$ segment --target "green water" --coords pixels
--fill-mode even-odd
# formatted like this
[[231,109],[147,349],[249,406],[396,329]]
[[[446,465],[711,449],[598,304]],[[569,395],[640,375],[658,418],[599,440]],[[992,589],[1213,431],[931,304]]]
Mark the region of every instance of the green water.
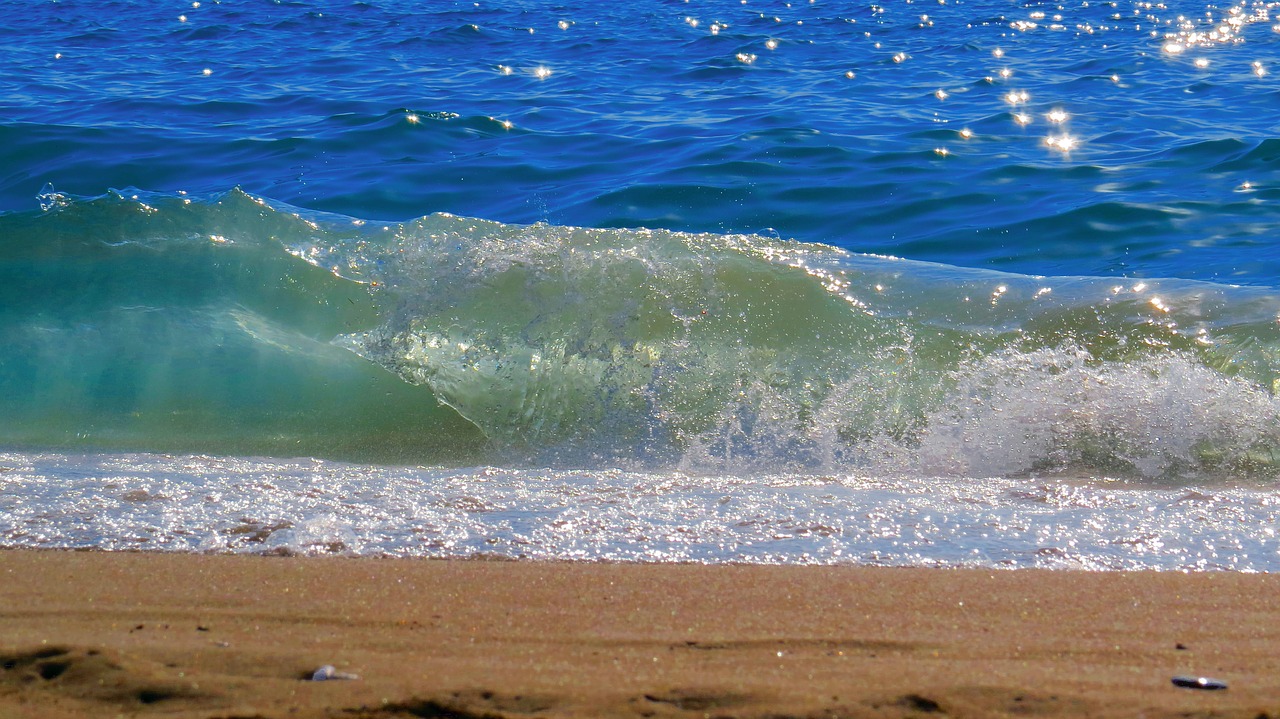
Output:
[[[440,214],[395,224],[305,212],[233,191],[212,197],[110,195],[92,200],[48,195],[44,212],[0,216],[0,333],[8,350],[0,364],[0,432],[9,446],[296,455],[398,462],[592,462],[608,456],[673,466],[689,458],[788,467],[874,465],[926,453],[944,437],[978,446],[1020,432],[1028,453],[991,466],[995,474],[1078,465],[1141,474],[1269,468],[1276,443],[1277,303],[1266,291],[1190,282],[1027,277],[903,261],[754,236],[508,225]],[[1157,432],[1163,416],[1188,419]]]

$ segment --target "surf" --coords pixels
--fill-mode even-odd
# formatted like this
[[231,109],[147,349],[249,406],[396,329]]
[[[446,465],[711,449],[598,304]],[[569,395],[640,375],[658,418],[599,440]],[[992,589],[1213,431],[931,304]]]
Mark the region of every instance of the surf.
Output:
[[672,468],[687,472],[856,472],[921,476],[1015,476],[1033,472],[1152,478],[1273,477],[1280,431],[1278,299],[1274,290],[1185,280],[1028,276],[906,260],[757,235],[511,224],[439,213],[393,223],[311,211],[236,190],[199,197],[128,190],[77,198],[46,189],[40,211],[0,214],[0,333],[10,351],[0,366],[0,441],[8,447],[212,453],[459,465]]

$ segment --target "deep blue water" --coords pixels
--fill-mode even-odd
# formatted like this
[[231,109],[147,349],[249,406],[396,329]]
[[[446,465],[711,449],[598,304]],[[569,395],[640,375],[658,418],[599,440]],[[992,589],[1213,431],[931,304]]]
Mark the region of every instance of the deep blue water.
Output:
[[1280,461],[1280,75],[1280,3],[915,1],[877,3],[629,0],[614,3],[65,0],[0,4],[0,501],[0,545],[261,549],[604,558],[1248,569],[1274,571]]
[[[72,195],[97,196],[113,187],[202,194],[236,188],[298,206],[370,219],[403,220],[439,211],[504,222],[759,233],[920,260],[1033,274],[1188,278],[1271,286],[1279,268],[1273,244],[1277,182],[1280,45],[1268,3],[1006,2],[617,2],[577,6],[548,2],[167,2],[60,1],[0,7],[0,210],[31,210],[45,182]],[[1228,27],[1228,38],[1187,43],[1186,34],[1212,32]],[[1076,143],[1067,153],[1049,146],[1044,138],[1067,135]],[[1181,38],[1186,50],[1171,54],[1164,46]],[[1046,118],[1055,109],[1069,115],[1061,124]]]

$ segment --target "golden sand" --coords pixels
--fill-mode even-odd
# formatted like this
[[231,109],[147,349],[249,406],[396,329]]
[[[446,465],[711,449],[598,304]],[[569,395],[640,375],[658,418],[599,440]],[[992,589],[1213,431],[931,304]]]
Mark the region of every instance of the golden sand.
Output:
[[[336,717],[901,717],[905,716],[1280,717],[1280,576],[1225,573],[1106,573],[833,567],[725,566],[235,556],[0,550],[0,718],[114,717],[289,718]],[[1225,692],[1178,688],[1170,680],[1176,675],[1209,676],[1229,683]],[[310,681],[325,664],[359,679]]]

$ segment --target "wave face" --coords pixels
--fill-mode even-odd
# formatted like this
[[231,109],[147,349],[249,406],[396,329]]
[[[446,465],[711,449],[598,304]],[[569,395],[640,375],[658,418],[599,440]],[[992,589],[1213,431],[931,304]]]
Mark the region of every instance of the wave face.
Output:
[[0,435],[8,445],[312,455],[392,459],[454,454],[483,442],[477,430],[457,415],[439,407],[428,390],[404,383],[332,344],[334,335],[376,323],[380,310],[365,288],[289,256],[284,243],[309,227],[304,221],[268,208],[238,191],[207,199],[114,194],[90,200],[72,200],[52,192],[42,197],[45,212],[0,216],[0,335],[7,350],[0,366]]
[[1023,276],[916,262],[749,235],[503,224],[440,214],[395,224],[307,212],[236,190],[208,197],[120,192],[79,199],[48,190],[40,212],[0,215],[0,335],[8,349],[0,366],[0,441],[11,447],[311,456],[389,462],[663,468],[693,473],[844,472],[922,476],[991,477],[1054,473],[1168,480],[1274,476],[1280,447],[1280,300],[1273,291],[1188,281]]

